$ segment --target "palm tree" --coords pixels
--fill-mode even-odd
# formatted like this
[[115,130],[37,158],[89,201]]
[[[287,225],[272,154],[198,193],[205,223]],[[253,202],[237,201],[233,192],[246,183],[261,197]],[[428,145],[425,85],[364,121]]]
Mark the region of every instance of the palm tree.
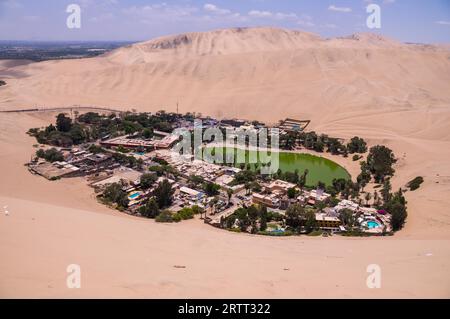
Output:
[[365,196],[366,203],[367,207],[369,204],[369,202],[372,197],[370,192],[367,192]]
[[226,192],[227,192],[228,199],[228,203],[229,205],[233,194],[233,191],[229,188],[227,188]]
[[248,182],[246,182],[244,188],[245,186],[246,191],[246,195],[248,195],[251,188],[251,184]]

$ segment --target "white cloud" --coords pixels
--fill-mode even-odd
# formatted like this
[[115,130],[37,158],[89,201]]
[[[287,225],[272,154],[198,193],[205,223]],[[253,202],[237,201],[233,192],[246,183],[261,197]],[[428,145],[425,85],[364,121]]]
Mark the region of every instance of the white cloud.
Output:
[[226,9],[220,8],[217,6],[216,5],[207,3],[208,4],[205,4],[203,8],[204,8],[205,11],[211,12],[215,14],[223,15],[230,14],[231,12],[230,10]]
[[279,12],[263,11],[257,10],[252,10],[248,12],[248,16],[250,17],[257,18],[269,18],[279,20],[294,20],[298,19],[298,18],[297,14],[290,12],[287,13]]
[[194,13],[198,12],[198,8],[190,6],[169,5],[166,3],[162,3],[160,4],[156,4],[141,6],[134,6],[123,9],[123,13],[132,16],[144,19],[146,21],[152,21],[172,19],[180,19],[192,17]]
[[315,23],[313,23],[313,20],[311,16],[303,14],[297,21],[297,24],[306,27],[311,27],[315,26]]
[[248,12],[248,15],[252,17],[265,18],[274,16],[273,15],[273,13],[269,11],[263,11],[255,10],[251,10],[252,11]]
[[450,25],[450,21],[437,21],[434,23],[441,25]]
[[352,12],[352,9],[348,7],[338,7],[334,5],[330,5],[328,8],[328,10],[333,11],[339,12],[346,13]]

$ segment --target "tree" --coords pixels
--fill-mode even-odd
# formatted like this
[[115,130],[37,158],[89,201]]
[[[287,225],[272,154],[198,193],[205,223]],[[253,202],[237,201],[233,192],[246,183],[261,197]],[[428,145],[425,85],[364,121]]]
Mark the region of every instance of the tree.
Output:
[[390,200],[391,196],[391,194],[390,192],[392,187],[391,186],[390,180],[388,177],[383,183],[383,187],[381,191],[382,199],[383,197],[383,202],[386,203]]
[[246,231],[247,229],[250,225],[250,218],[249,220],[247,209],[243,208],[238,208],[235,212],[234,214],[239,223],[239,228],[240,226],[241,231]]
[[259,212],[260,218],[260,229],[261,231],[265,231],[267,228],[268,213],[267,208],[265,205],[262,205],[260,208]]
[[229,205],[233,194],[233,190],[229,188],[227,188],[226,193],[227,191],[228,203]]
[[358,175],[357,180],[358,184],[360,185],[362,190],[363,190],[366,185],[370,182],[371,178],[371,176],[369,168],[366,162],[362,161],[360,167],[361,165],[361,173]]
[[420,186],[424,181],[423,177],[419,176],[415,178],[414,179],[407,183],[407,187],[412,191],[413,191],[419,188]]
[[306,212],[305,219],[306,217],[305,224],[305,230],[308,234],[309,233],[314,230],[317,226],[316,216],[314,212],[310,210]]
[[139,208],[139,213],[143,216],[149,218],[156,218],[156,216],[158,216],[160,212],[158,205],[155,199],[154,198],[150,198],[145,204]]
[[69,131],[69,135],[72,140],[74,144],[80,144],[84,142],[86,140],[87,136],[86,132],[84,131],[82,126],[79,124],[73,124]]
[[208,196],[214,196],[219,194],[220,186],[220,185],[210,182],[205,182],[203,185],[203,189]]
[[122,189],[121,185],[117,183],[113,183],[106,187],[106,188],[103,194],[104,198],[108,201],[112,203],[116,203],[119,207],[124,208],[128,207],[129,201],[127,195]]
[[372,197],[370,192],[367,192],[365,196],[366,203],[367,207],[369,205],[369,201],[370,201]]
[[299,177],[298,182],[299,183],[297,183],[300,189],[303,190],[303,189],[306,184],[306,179],[309,172],[309,170],[307,169],[305,169],[304,173]]
[[387,176],[392,176],[395,171],[392,166],[396,163],[396,160],[392,150],[384,146],[377,145],[371,148],[368,155],[367,160],[368,167],[370,171],[374,176],[376,182],[380,182]]
[[160,182],[153,192],[153,196],[154,195],[159,208],[161,209],[167,207],[169,207],[172,203],[173,198],[172,198],[174,191],[171,185],[167,179],[165,179],[161,182]]
[[244,187],[246,191],[246,195],[248,195],[251,189],[251,184],[250,182],[246,182],[244,186]]
[[391,215],[391,225],[394,231],[396,231],[400,230],[403,226],[405,222],[407,216],[406,207],[404,206],[399,203],[395,202],[389,206],[389,212]]
[[149,139],[153,137],[153,135],[154,135],[152,130],[148,128],[145,128],[142,133],[142,135],[145,139]]
[[295,229],[299,230],[300,227],[302,223],[303,218],[305,214],[305,210],[304,209],[301,205],[297,204],[292,204],[294,205],[290,205],[286,211],[286,225],[287,225]]
[[188,178],[188,180],[189,186],[194,188],[200,186],[198,185],[202,185],[205,182],[203,177],[198,175],[190,175]]
[[296,197],[297,193],[297,191],[295,187],[291,187],[293,188],[289,188],[287,192],[287,194],[288,198],[293,199]]
[[340,219],[343,225],[350,227],[350,229],[352,229],[354,225],[355,221],[354,212],[349,209],[344,209],[340,211],[339,219]]
[[63,161],[64,159],[64,157],[62,153],[56,149],[54,148],[50,148],[52,149],[44,150],[40,149],[36,152],[36,156],[40,158],[42,158],[49,162]]
[[146,190],[152,187],[155,182],[156,182],[158,178],[156,174],[152,173],[146,173],[140,176],[140,185],[142,189]]
[[400,230],[403,227],[407,217],[406,199],[405,199],[401,190],[401,189],[392,196],[388,202],[384,205],[384,209],[391,214],[391,225],[394,231]]
[[64,114],[62,113],[61,113],[57,115],[56,126],[59,132],[69,132],[72,127],[72,119]]
[[367,144],[363,139],[356,136],[354,137],[353,137],[347,145],[347,150],[350,154],[357,153],[365,153],[367,150]]

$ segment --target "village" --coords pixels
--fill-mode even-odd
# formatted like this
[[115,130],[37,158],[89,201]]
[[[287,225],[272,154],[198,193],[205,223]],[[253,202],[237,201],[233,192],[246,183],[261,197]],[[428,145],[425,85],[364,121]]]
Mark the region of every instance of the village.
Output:
[[[250,169],[249,165],[216,164],[197,159],[192,155],[184,155],[174,152],[172,148],[180,141],[180,136],[169,132],[181,127],[194,131],[194,118],[176,117],[170,121],[170,128],[163,131],[155,129],[149,134],[136,132],[115,136],[111,134],[84,143],[54,147],[42,146],[28,165],[30,172],[52,180],[63,178],[83,177],[101,202],[131,215],[153,218],[160,222],[176,222],[197,217],[209,225],[234,231],[275,236],[284,236],[303,233],[327,236],[333,234],[362,235],[384,235],[392,233],[391,215],[379,206],[364,204],[361,200],[345,198],[338,193],[329,194],[325,185],[305,185],[307,169],[303,176],[303,182],[290,182],[279,178],[279,173],[268,177]],[[240,120],[218,120],[206,118],[202,121],[208,126],[223,128],[235,127],[242,130],[260,130],[265,124]],[[310,122],[288,119],[278,125],[281,137],[293,132],[304,131]]]

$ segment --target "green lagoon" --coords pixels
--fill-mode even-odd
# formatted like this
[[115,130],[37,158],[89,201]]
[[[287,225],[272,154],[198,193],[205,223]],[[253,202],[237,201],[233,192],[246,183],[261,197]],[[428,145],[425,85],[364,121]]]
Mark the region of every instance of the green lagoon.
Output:
[[[309,172],[307,176],[307,185],[316,185],[320,181],[328,185],[331,185],[333,179],[343,178],[347,180],[351,178],[350,174],[341,166],[334,162],[325,158],[308,154],[304,154],[285,152],[279,152],[279,168],[283,172],[295,172],[296,169],[300,175],[303,174],[304,170],[308,169]],[[250,162],[248,157],[257,158],[259,163],[259,151],[251,151],[245,150],[246,163]],[[218,156],[222,155],[225,150],[232,152],[232,148],[216,148],[215,153]],[[250,164],[251,168],[255,170],[255,164]],[[240,166],[239,164],[235,164],[236,168]],[[235,159],[237,156],[237,152],[235,152]],[[239,149],[238,152],[245,152]]]

